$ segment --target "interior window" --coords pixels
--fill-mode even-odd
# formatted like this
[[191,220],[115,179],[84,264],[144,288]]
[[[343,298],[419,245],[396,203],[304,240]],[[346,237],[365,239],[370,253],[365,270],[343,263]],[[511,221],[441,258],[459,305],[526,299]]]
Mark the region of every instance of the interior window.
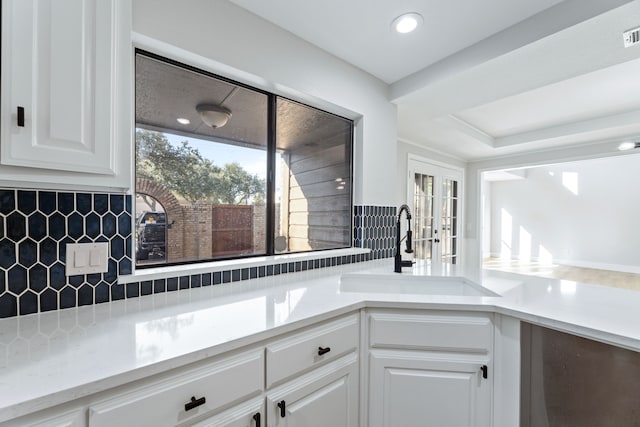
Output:
[[347,247],[351,246],[352,179],[352,121],[284,98],[279,97],[143,51],[136,51],[136,262],[138,267]]

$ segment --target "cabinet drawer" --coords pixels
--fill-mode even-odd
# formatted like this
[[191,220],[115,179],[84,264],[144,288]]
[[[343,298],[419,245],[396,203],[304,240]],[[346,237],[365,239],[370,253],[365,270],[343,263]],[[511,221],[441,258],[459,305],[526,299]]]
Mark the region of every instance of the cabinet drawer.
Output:
[[266,349],[267,371],[267,387],[293,376],[314,366],[322,364],[348,352],[357,349],[359,340],[359,327],[357,314],[346,317],[304,330],[267,345]]
[[449,350],[469,352],[490,352],[493,346],[493,325],[490,315],[478,313],[474,314],[445,312],[429,314],[411,312],[403,313],[371,312],[368,317],[369,321],[369,347],[390,348],[402,348],[424,350]]
[[[89,427],[109,427],[122,425],[155,426],[173,426],[214,411],[222,407],[262,392],[264,373],[264,359],[262,351],[253,351],[217,361],[201,368],[189,370],[166,379],[124,392],[90,406]],[[204,402],[187,411],[184,405],[191,402],[193,396],[198,401],[204,398]]]

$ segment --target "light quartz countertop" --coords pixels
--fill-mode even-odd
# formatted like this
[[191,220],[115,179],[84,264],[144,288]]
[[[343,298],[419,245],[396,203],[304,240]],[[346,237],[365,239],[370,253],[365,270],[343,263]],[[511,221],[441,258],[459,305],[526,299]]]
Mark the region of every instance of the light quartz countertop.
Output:
[[[67,402],[267,339],[289,331],[362,308],[372,307],[480,311],[497,313],[640,352],[640,292],[485,270],[479,278],[451,269],[436,271],[421,265],[405,268],[402,274],[392,274],[392,259],[388,259],[166,293],[95,305],[5,319],[0,320],[0,422]],[[463,277],[488,289],[500,296],[462,296],[395,293],[343,292],[339,281],[343,274],[354,275],[360,274],[391,278],[421,276],[432,282],[441,277]]]

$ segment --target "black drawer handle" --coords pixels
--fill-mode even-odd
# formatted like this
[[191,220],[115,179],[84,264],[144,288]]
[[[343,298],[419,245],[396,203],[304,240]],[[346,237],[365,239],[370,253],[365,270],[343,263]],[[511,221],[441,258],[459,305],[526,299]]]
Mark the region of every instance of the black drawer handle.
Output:
[[482,365],[481,368],[483,378],[486,379],[488,378],[488,369],[487,365]]
[[206,403],[206,398],[203,396],[202,398],[196,399],[195,396],[191,396],[191,401],[185,404],[185,411],[188,411]]
[[23,127],[25,126],[25,122],[24,107],[20,106],[18,106],[17,109],[17,126],[19,127]]
[[254,417],[252,417],[255,422],[255,427],[261,427],[261,416],[260,412],[257,412],[257,413],[252,416]]
[[319,347],[318,350],[318,355],[321,356],[331,351],[331,349],[330,347],[322,348],[324,347]]
[[278,403],[277,404],[277,405],[280,409],[280,415],[283,419],[285,417],[286,413],[286,402],[283,400]]

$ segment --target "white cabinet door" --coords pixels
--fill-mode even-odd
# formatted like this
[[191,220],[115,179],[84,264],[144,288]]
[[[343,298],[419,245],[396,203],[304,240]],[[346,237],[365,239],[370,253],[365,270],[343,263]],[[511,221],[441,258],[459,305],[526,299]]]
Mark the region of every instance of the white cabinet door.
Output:
[[356,353],[351,353],[336,361],[315,370],[275,389],[267,394],[267,425],[271,427],[324,427],[328,426],[337,427],[357,426],[358,420],[358,366]]
[[131,21],[131,0],[2,0],[2,100],[0,161],[2,165],[75,172],[112,177],[110,184],[124,184],[129,178],[130,165],[121,163],[131,142],[131,45],[130,41]]
[[487,372],[488,379],[483,378],[483,366],[487,365],[487,360],[481,356],[450,353],[437,353],[385,350],[371,350],[369,362],[369,427],[383,426],[388,427],[408,426],[489,427],[491,420],[491,379]]
[[264,397],[259,397],[239,405],[208,418],[205,420],[195,424],[191,427],[261,427],[265,426]]

